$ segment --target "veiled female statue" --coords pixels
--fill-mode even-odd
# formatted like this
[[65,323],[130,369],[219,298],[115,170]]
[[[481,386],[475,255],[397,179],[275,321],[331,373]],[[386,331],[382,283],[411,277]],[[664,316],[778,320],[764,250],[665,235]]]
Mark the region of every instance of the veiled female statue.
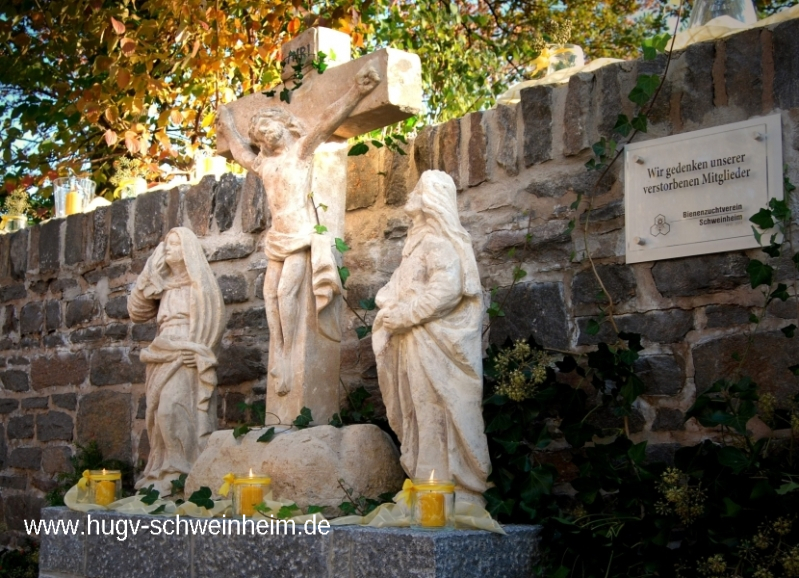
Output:
[[401,464],[411,478],[429,478],[434,470],[436,479],[453,479],[456,484],[457,499],[483,504],[481,494],[486,490],[490,464],[481,409],[482,389],[482,358],[481,329],[483,310],[481,285],[470,237],[459,222],[455,184],[448,174],[438,171],[425,171],[409,197],[405,209],[413,221],[403,250],[401,263],[386,286],[377,293],[376,302],[380,309],[373,326],[373,348],[376,356],[379,384],[390,425],[401,441]]
[[216,350],[224,328],[224,304],[221,292],[197,238],[190,229],[179,227],[171,230],[149,258],[128,299],[128,311],[133,322],[143,322],[156,317],[158,333],[151,345],[142,351],[140,358],[146,365],[146,428],[150,445],[150,454],[142,477],[136,484],[137,488],[153,485],[164,495],[171,493],[170,481],[188,473],[216,426]]

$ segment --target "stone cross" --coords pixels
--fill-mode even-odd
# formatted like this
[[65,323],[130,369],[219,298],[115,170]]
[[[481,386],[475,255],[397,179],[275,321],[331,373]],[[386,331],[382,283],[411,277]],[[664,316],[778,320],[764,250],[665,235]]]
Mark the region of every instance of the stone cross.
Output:
[[[351,62],[349,35],[323,28],[314,28],[305,32],[281,48],[284,62],[293,54],[306,54],[303,85],[292,92],[290,104],[282,101],[278,97],[281,87],[271,96],[261,93],[246,96],[220,109],[219,118],[234,126],[240,135],[248,135],[250,122],[254,115],[268,108],[280,107],[291,113],[308,132],[330,120],[324,117],[331,114],[329,106],[351,92],[354,85],[362,81],[365,70],[373,71],[380,80],[376,87],[366,94],[338,126],[333,137],[319,147],[314,155],[310,191],[314,205],[326,208],[316,210],[320,222],[333,237],[344,238],[344,216],[346,201],[347,138],[387,126],[419,113],[421,109],[421,66],[418,56],[393,49],[383,49]],[[291,330],[294,346],[288,362],[284,361],[283,349],[277,348],[273,325],[280,325],[283,321],[270,322],[270,344],[266,403],[267,425],[290,424],[305,406],[311,410],[315,424],[326,424],[339,407],[340,340],[330,338],[331,332],[320,329],[322,323],[314,314],[314,293],[311,289],[311,276],[308,272],[301,283],[307,287],[299,292],[299,309]],[[219,130],[217,148],[219,154],[242,157],[253,161],[253,150],[243,148],[228,130]],[[334,55],[328,60],[329,68],[320,74],[309,65],[318,52]],[[290,173],[297,165],[287,165],[282,174],[264,185],[268,194],[277,182],[291,181]],[[264,296],[269,307],[269,274],[268,270]],[[290,373],[292,386],[286,392],[285,375]],[[294,73],[290,66],[284,66],[284,78]],[[334,311],[340,310],[341,297],[335,297]],[[340,315],[335,313],[335,325],[340,334]],[[289,262],[274,264],[285,271]],[[291,88],[294,82],[287,79],[287,87]],[[272,215],[273,225],[279,215]],[[276,211],[274,199],[269,203]]]

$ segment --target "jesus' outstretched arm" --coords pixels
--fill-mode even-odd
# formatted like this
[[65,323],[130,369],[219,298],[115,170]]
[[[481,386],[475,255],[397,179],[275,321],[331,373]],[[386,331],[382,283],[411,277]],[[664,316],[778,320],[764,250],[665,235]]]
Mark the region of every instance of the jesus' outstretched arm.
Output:
[[247,170],[253,170],[252,166],[257,156],[253,151],[250,141],[244,138],[236,128],[232,114],[226,106],[220,106],[218,111],[217,126],[218,134],[222,135],[226,138],[231,153],[234,159]]
[[371,66],[361,68],[355,79],[355,83],[343,96],[333,103],[322,113],[320,122],[311,129],[300,145],[300,158],[306,158],[313,154],[317,147],[329,139],[349,116],[361,100],[371,92],[381,81],[380,74]]

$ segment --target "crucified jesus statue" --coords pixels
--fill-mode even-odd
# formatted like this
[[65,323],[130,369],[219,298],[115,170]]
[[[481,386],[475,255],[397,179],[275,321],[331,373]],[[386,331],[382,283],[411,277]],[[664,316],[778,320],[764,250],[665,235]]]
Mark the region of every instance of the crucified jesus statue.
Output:
[[315,226],[319,224],[311,189],[313,158],[316,148],[329,139],[357,106],[381,81],[379,74],[370,66],[366,66],[355,76],[355,83],[344,95],[321,112],[315,126],[308,128],[285,108],[268,106],[252,116],[249,127],[249,139],[244,138],[236,129],[231,112],[225,107],[220,107],[217,125],[218,134],[227,140],[232,156],[245,168],[258,174],[263,182],[273,223],[266,236],[265,249],[268,261],[264,284],[265,307],[270,336],[269,379],[278,395],[286,396],[302,377],[301,357],[294,355],[295,337],[301,313],[306,276],[310,271],[316,308],[316,331],[327,338],[336,341],[341,339],[338,318],[331,304],[335,296],[342,291],[329,237],[316,233]]

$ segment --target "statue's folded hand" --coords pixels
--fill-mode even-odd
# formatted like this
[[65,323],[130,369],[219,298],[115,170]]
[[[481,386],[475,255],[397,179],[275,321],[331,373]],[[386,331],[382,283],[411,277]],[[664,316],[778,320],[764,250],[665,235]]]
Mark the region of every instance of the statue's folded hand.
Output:
[[189,351],[184,349],[181,353],[183,364],[191,368],[196,368],[197,366],[196,360],[194,352]]
[[381,310],[383,326],[389,333],[397,334],[407,332],[411,327],[406,317],[398,307],[393,307],[389,309]]

